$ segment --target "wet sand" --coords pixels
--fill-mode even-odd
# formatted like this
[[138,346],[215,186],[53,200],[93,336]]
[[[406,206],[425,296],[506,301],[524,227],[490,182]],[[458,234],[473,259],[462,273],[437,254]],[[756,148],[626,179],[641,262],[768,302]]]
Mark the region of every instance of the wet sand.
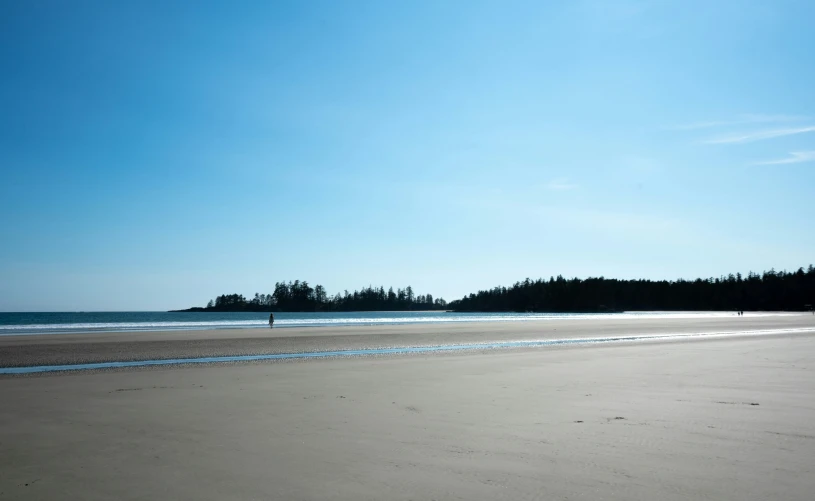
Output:
[[99,362],[307,352],[491,342],[609,337],[746,331],[815,327],[815,316],[803,314],[680,319],[551,320],[520,322],[480,322],[438,323],[403,325],[256,329],[114,333],[100,333],[0,336],[0,367],[88,363]]
[[[810,500],[815,484],[815,334],[788,334],[695,341],[616,344],[382,358],[345,358],[288,363],[268,363],[61,374],[0,379],[0,499],[178,499],[187,500],[258,499],[473,499]],[[332,342],[425,342],[452,335],[471,340],[541,336],[543,326],[497,324],[435,331],[428,326],[395,329],[409,340],[395,341],[393,328],[351,329],[354,333],[276,331],[272,340],[324,338]],[[815,326],[812,317],[796,316],[738,323],[631,325],[549,325],[558,337],[650,331],[687,332]],[[34,338],[33,346],[112,346],[106,356],[128,345],[102,336],[90,343],[84,337],[46,336]],[[172,333],[173,339],[157,340],[152,333],[135,335],[126,343],[192,343],[194,333]],[[265,334],[240,331],[241,339],[261,339]],[[13,340],[5,338],[0,345],[4,357]],[[218,342],[226,332],[205,334]]]

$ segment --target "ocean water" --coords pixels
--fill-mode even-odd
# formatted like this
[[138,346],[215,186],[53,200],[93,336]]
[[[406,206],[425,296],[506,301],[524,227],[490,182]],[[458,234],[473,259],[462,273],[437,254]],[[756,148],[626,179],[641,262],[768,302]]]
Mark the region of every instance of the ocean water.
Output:
[[[91,332],[116,332],[256,328],[268,327],[268,313],[210,313],[130,312],[68,312],[6,313],[0,312],[0,335]],[[450,313],[439,311],[422,311],[418,312],[353,312],[309,313],[275,312],[275,328],[336,326],[345,325],[373,325],[462,322],[520,322],[525,321],[569,318],[578,319],[626,319],[720,317],[734,316],[734,312],[633,312],[606,314],[536,313]],[[752,313],[751,316],[764,314]]]

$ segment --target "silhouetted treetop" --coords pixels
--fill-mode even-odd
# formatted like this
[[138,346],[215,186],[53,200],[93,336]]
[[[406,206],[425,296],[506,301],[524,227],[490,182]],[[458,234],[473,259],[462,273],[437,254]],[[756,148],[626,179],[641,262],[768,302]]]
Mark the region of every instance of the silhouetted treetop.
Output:
[[761,275],[751,272],[745,278],[739,273],[725,277],[689,280],[664,281],[607,279],[603,277],[582,279],[559,276],[532,281],[528,278],[509,287],[497,287],[472,294],[451,302],[448,306],[453,311],[522,311],[545,312],[592,312],[634,310],[646,311],[725,310],[799,311],[808,309],[808,305],[815,305],[815,269],[811,264],[806,271],[802,268],[792,272],[770,270]]
[[196,307],[180,311],[241,311],[258,312],[281,311],[301,312],[320,311],[394,311],[417,310],[445,310],[448,302],[441,298],[434,299],[431,294],[415,296],[411,286],[393,291],[392,287],[386,292],[384,287],[369,286],[352,293],[345,289],[344,294],[329,295],[323,286],[317,285],[313,288],[305,281],[296,280],[292,282],[276,282],[272,294],[255,293],[254,298],[250,300],[239,294],[222,295],[208,302],[206,308]]
[[815,267],[811,266],[793,272],[769,270],[760,275],[751,271],[745,278],[739,273],[715,278],[668,281],[607,279],[603,277],[582,279],[577,278],[567,279],[562,276],[533,280],[528,278],[509,287],[501,286],[471,294],[448,304],[444,299],[428,294],[416,294],[411,286],[396,289],[370,286],[351,292],[347,291],[330,296],[322,285],[311,287],[306,281],[276,282],[271,294],[256,293],[250,301],[240,294],[221,295],[210,301],[205,308],[198,307],[183,311],[397,311],[414,310],[495,311],[568,312],[640,311],[727,310],[802,311],[815,305]]

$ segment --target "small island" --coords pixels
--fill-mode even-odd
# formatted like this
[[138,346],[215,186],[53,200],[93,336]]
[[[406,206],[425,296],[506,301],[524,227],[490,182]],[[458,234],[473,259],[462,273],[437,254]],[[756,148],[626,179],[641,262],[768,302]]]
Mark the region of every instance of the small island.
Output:
[[218,296],[204,307],[197,307],[181,310],[170,310],[174,312],[323,312],[356,311],[413,311],[444,310],[448,309],[448,303],[442,298],[435,298],[430,294],[416,294],[411,286],[395,289],[391,287],[386,291],[384,287],[366,287],[358,291],[340,293],[330,296],[321,284],[312,288],[306,281],[295,280],[294,282],[276,282],[273,294],[256,293],[251,300],[240,294],[227,294]]

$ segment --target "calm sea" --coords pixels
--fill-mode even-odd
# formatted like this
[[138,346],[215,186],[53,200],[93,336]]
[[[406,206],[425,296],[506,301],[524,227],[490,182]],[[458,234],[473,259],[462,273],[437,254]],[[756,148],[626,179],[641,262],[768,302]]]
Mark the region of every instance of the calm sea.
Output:
[[[0,313],[0,336],[7,335],[86,332],[117,332],[253,328],[268,327],[268,314],[260,313],[180,313],[158,312],[92,312]],[[423,312],[391,312],[275,313],[275,328],[335,326],[344,325],[373,325],[460,322],[504,322],[570,318],[579,319],[602,318],[609,319],[719,317],[733,316],[732,312],[633,312],[610,314],[500,313],[455,313]]]

